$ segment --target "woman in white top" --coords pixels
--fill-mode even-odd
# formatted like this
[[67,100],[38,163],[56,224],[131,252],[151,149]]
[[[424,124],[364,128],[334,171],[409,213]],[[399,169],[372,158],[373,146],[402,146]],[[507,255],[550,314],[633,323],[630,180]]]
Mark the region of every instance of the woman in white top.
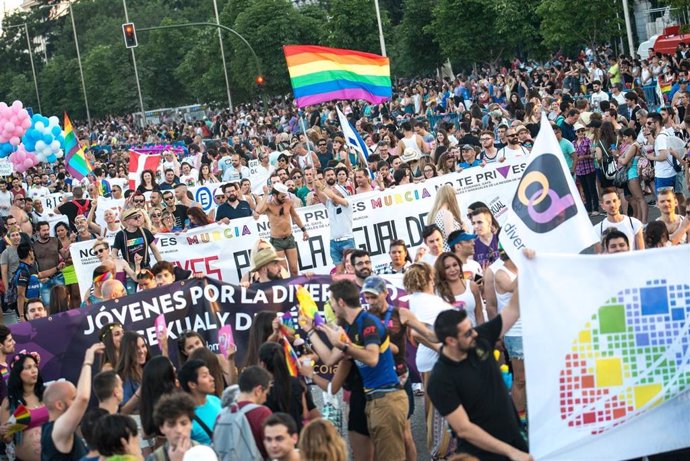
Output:
[[[435,277],[434,269],[426,263],[419,262],[411,265],[405,273],[403,280],[404,287],[408,294],[408,300],[409,308],[418,319],[427,326],[433,329],[433,325],[438,315],[443,311],[454,308],[434,293]],[[433,459],[444,458],[455,450],[450,435],[447,423],[437,410],[433,408],[429,399],[425,396],[425,412],[427,427],[427,445]],[[416,356],[416,367],[421,374],[424,385],[426,387],[432,369],[438,358],[438,349],[431,348],[424,344],[419,344]],[[422,337],[417,335],[413,332],[414,337],[422,341]]]
[[[434,202],[432,208],[427,217],[427,225],[436,224],[442,233],[444,241],[447,241],[448,236],[455,230],[463,230],[467,231],[471,228],[467,226],[463,222],[455,190],[452,185],[446,184],[437,190]],[[444,245],[444,251],[451,251],[446,242]]]
[[[510,330],[507,331],[504,337],[504,344],[510,358],[513,371],[513,386],[511,392],[514,404],[522,422],[526,421],[526,391],[524,361],[524,353],[522,339],[522,334],[521,319],[518,319]],[[501,250],[500,257],[504,261],[504,265],[498,268],[495,273],[495,288],[497,303],[497,310],[499,314],[508,304],[517,286],[517,280],[518,270],[516,266],[507,256],[505,252]]]
[[117,233],[121,230],[121,226],[118,220],[118,212],[114,209],[106,209],[104,212],[104,219],[106,226],[102,227],[95,222],[95,214],[97,207],[97,198],[92,201],[92,206],[89,211],[87,219],[89,224],[89,229],[98,235],[103,238],[114,238]]
[[462,262],[458,256],[450,252],[446,252],[441,254],[437,259],[434,267],[436,275],[435,281],[437,293],[446,301],[458,309],[465,310],[472,323],[473,328],[485,321],[483,313],[482,304],[478,286],[475,282],[464,278],[463,267]]

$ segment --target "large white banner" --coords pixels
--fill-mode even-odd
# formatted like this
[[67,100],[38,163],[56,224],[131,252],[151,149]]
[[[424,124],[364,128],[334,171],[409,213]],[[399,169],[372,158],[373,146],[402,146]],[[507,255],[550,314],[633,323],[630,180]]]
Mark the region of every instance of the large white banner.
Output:
[[520,269],[519,282],[526,372],[530,452],[539,461],[562,460],[619,460],[635,458],[690,446],[690,331],[690,245],[676,247],[598,256],[538,254],[534,260],[524,262]]
[[[426,216],[432,207],[437,188],[447,183],[456,188],[462,214],[466,214],[467,205],[476,201],[486,202],[501,223],[505,215],[506,205],[512,197],[525,166],[522,160],[502,164],[468,169],[460,173],[435,178],[422,183],[403,186],[381,192],[375,192],[353,196],[350,200],[353,211],[353,230],[357,247],[369,250],[375,268],[389,263],[388,248],[391,240],[402,239],[407,243],[411,253],[422,244],[422,231],[426,224]],[[234,220],[228,225],[215,224],[177,234],[157,234],[157,245],[164,259],[178,264],[185,269],[201,272],[231,283],[237,283],[250,266],[250,251],[257,238],[270,238],[270,230],[266,216],[259,219],[247,218]],[[333,266],[329,252],[330,226],[326,209],[322,204],[297,209],[310,237],[308,241],[302,241],[302,234],[297,228],[293,228],[299,251],[299,270],[326,274]],[[88,288],[97,260],[90,249],[94,242],[72,244],[72,255],[82,291]],[[195,196],[206,210],[216,185],[195,187]],[[98,207],[100,213],[101,199]]]
[[542,114],[540,131],[536,139],[524,173],[514,196],[510,200],[507,217],[499,236],[500,242],[510,258],[516,260],[523,248],[530,248],[539,251],[577,253],[597,242],[597,238],[588,215],[566,163],[557,139],[545,114]]

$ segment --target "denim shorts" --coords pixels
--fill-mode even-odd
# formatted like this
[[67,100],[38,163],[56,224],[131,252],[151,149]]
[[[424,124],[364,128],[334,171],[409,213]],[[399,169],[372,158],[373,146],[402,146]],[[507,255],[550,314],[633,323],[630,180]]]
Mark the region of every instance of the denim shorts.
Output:
[[511,360],[514,359],[524,360],[524,356],[523,343],[522,336],[504,336],[504,344],[509,357]]
[[355,248],[355,242],[353,238],[345,240],[335,241],[337,240],[330,240],[330,255],[332,260],[335,265],[339,264],[343,262],[343,254],[346,249],[351,248]]
[[655,190],[657,193],[660,189],[667,188],[674,188],[676,180],[676,176],[674,175],[673,177],[665,178],[656,177],[655,180]]

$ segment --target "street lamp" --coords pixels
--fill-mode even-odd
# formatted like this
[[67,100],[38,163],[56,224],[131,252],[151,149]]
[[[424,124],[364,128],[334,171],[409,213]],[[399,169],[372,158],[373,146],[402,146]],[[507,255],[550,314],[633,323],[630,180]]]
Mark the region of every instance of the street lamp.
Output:
[[27,43],[32,71],[33,78],[39,113],[42,113],[41,105],[38,87],[36,74],[31,43],[28,31],[28,27],[26,23],[12,26],[7,26],[6,29],[24,27],[25,35]]

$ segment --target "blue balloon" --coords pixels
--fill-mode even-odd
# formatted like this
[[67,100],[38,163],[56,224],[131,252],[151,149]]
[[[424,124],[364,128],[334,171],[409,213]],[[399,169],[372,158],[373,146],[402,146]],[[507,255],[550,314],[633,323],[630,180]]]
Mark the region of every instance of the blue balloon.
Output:
[[55,163],[57,160],[56,156],[54,154],[50,154],[47,158],[48,163]]
[[58,126],[54,126],[51,131],[52,135],[56,138],[61,137],[62,135],[62,131],[60,127]]
[[17,146],[13,146],[8,142],[4,143],[0,143],[0,158],[4,158],[8,156],[17,150]]

